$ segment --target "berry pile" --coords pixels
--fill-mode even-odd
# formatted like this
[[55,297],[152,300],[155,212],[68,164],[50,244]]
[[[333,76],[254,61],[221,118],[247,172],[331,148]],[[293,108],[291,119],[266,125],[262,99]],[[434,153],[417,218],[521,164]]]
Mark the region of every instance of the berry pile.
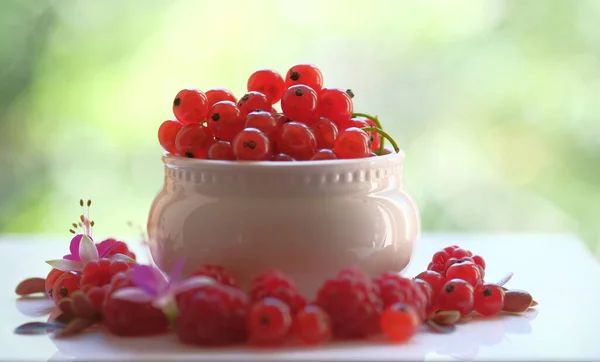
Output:
[[[163,149],[171,154],[190,158],[235,161],[297,161],[366,158],[390,153],[384,147],[384,139],[389,140],[395,151],[399,152],[396,142],[382,128],[378,118],[362,113],[354,113],[353,97],[354,93],[350,90],[323,87],[323,75],[317,67],[309,64],[298,64],[291,67],[284,77],[273,69],[260,69],[251,74],[247,82],[247,93],[238,100],[228,89],[216,88],[203,92],[197,89],[184,89],[176,94],[172,107],[175,118],[163,122],[158,129],[158,140]],[[276,109],[279,103],[281,112]]]

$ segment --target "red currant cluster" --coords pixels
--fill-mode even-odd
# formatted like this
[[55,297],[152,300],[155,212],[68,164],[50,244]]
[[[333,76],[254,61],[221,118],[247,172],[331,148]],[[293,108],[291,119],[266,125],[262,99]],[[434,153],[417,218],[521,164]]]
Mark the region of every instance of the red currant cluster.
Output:
[[[222,160],[271,161],[296,161],[364,158],[390,153],[383,148],[384,138],[389,140],[396,152],[400,151],[392,138],[382,129],[377,117],[354,112],[353,91],[334,88],[324,88],[322,72],[311,64],[298,64],[289,69],[284,79],[277,71],[270,69],[261,69],[251,74],[247,82],[247,93],[238,100],[230,91],[222,88],[211,89],[205,92],[195,89],[184,89],[177,94],[173,103],[173,112],[176,119],[163,122],[158,131],[159,144],[169,153],[190,158]],[[281,113],[276,109],[277,103],[281,104]]]

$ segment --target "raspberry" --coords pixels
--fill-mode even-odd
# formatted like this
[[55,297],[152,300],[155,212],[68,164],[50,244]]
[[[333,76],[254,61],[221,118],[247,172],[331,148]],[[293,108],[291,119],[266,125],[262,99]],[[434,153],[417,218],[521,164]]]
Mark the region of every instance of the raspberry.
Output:
[[250,288],[250,298],[252,302],[258,302],[268,297],[279,299],[289,307],[293,314],[294,314],[306,305],[306,300],[297,289],[296,284],[279,270],[270,270],[255,278],[252,282]]
[[342,339],[363,338],[378,332],[380,328],[379,324],[382,311],[382,304],[377,286],[365,275],[355,268],[342,270],[335,278],[326,280],[317,293],[316,304],[322,308],[331,318],[332,330],[334,336]]
[[237,283],[234,278],[230,276],[225,268],[221,266],[205,264],[202,265],[191,273],[190,276],[206,276],[210,277],[219,283],[227,286],[234,287],[238,287]]
[[396,273],[385,273],[375,280],[375,281],[379,287],[382,301],[386,308],[396,303],[402,303],[411,306],[415,311],[421,320],[425,320],[427,316],[427,311],[428,301],[427,296],[422,290],[418,283],[411,279],[403,277]]
[[247,296],[239,289],[220,284],[213,284],[196,289],[194,294],[185,299],[185,303],[179,305],[180,313],[176,319],[176,331],[179,338],[183,343],[189,344],[211,346],[220,346],[238,343],[245,341],[247,337],[246,320],[249,305]]
[[109,296],[105,302],[103,312],[104,322],[110,333],[122,336],[146,336],[159,334],[167,332],[169,328],[169,321],[165,314],[159,309],[155,307],[149,302],[142,303],[119,299]]
[[328,341],[331,337],[331,326],[330,319],[326,312],[321,308],[315,305],[307,305],[296,314],[294,321],[293,328],[295,332],[302,341],[307,344],[318,344]]
[[114,275],[120,272],[128,270],[130,265],[122,261],[113,261],[104,258],[97,260],[91,261],[86,264],[83,270],[83,276],[81,282],[81,288],[85,293],[91,288],[95,286],[100,287],[111,283],[111,281]]

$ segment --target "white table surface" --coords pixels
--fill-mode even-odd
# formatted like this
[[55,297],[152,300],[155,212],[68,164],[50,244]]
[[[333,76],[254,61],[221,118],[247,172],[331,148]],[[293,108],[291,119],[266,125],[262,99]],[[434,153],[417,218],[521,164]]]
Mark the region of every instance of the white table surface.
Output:
[[406,271],[406,275],[413,276],[426,267],[428,260],[434,251],[451,244],[458,244],[484,256],[487,262],[487,280],[496,281],[511,271],[516,274],[508,286],[530,291],[539,303],[536,311],[520,315],[511,315],[484,321],[473,321],[459,325],[455,333],[442,335],[425,332],[417,334],[410,343],[399,345],[377,342],[338,343],[316,348],[300,348],[259,351],[243,347],[231,349],[211,350],[182,346],[173,335],[149,338],[120,338],[93,332],[70,339],[52,340],[47,335],[23,336],[13,334],[13,329],[24,322],[43,321],[48,317],[39,315],[48,302],[42,300],[18,301],[13,289],[20,280],[34,276],[45,276],[50,269],[43,260],[62,255],[70,239],[68,234],[63,241],[52,238],[17,236],[0,236],[0,253],[2,260],[0,267],[0,306],[4,313],[0,327],[0,361],[125,360],[171,360],[178,359],[200,361],[317,361],[368,360],[372,361],[425,360],[600,360],[600,338],[598,334],[600,317],[600,266],[577,237],[561,235],[426,235],[422,237],[411,264]]

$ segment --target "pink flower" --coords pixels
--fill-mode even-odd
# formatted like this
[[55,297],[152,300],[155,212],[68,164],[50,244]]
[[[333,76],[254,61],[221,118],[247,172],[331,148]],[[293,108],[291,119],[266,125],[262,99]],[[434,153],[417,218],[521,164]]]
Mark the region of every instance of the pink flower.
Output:
[[[79,234],[73,237],[70,243],[70,254],[63,256],[63,259],[75,261],[81,261],[79,254],[79,250],[81,241],[83,234]],[[109,238],[105,240],[96,244],[96,246],[100,258],[104,258],[122,242],[117,241],[113,244]],[[89,235],[88,237],[93,241],[93,240]]]

